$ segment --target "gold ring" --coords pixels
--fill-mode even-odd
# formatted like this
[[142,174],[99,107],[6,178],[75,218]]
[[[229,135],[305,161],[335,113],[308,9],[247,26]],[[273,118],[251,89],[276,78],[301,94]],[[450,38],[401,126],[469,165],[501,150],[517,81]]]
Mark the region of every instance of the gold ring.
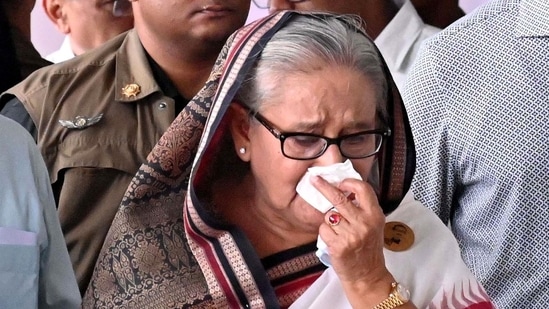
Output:
[[338,213],[336,212],[332,212],[328,217],[328,222],[330,226],[337,226],[341,221],[342,216]]

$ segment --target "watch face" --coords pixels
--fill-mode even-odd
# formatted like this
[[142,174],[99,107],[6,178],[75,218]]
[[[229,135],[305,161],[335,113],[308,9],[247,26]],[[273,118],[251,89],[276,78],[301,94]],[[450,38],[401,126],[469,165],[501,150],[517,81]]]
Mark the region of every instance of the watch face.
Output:
[[401,301],[405,303],[409,301],[410,296],[410,292],[401,284],[397,284],[396,289],[397,295],[400,299]]

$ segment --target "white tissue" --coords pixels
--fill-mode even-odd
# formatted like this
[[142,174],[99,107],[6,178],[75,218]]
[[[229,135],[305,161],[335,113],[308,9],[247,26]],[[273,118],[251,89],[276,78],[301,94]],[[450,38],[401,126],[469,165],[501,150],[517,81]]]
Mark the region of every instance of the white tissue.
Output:
[[329,201],[311,184],[310,179],[312,175],[320,176],[331,184],[336,185],[345,179],[350,178],[362,180],[360,174],[354,170],[350,160],[346,160],[345,162],[326,166],[317,166],[309,168],[298,184],[296,188],[297,193],[309,204],[321,212],[326,213],[333,207],[330,201]]
[[331,266],[331,262],[326,243],[324,242],[320,236],[318,236],[317,239],[317,251],[314,253],[325,266],[329,267]]
[[[310,205],[323,213],[327,212],[334,207],[311,183],[310,180],[311,176],[316,175],[321,177],[333,185],[337,185],[345,179],[350,178],[362,180],[362,178],[359,173],[355,171],[349,159],[344,162],[335,164],[328,166],[319,166],[309,168],[298,184],[296,188],[297,193]],[[317,242],[317,249],[316,254],[322,263],[329,267],[331,264],[330,257],[325,243],[319,235]]]

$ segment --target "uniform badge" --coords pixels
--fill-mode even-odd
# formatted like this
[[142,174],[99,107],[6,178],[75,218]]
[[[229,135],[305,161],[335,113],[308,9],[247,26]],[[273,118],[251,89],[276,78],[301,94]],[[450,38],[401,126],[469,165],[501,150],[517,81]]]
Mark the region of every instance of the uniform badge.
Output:
[[122,94],[127,98],[136,97],[140,92],[140,86],[137,84],[131,83],[133,84],[128,84],[123,87],[122,90]]
[[390,250],[398,252],[407,250],[413,245],[415,238],[413,230],[408,226],[401,222],[394,221],[392,222],[386,222],[384,230],[384,247]]
[[103,115],[102,113],[98,115],[91,117],[81,116],[77,116],[72,120],[58,120],[61,126],[71,129],[83,129],[93,125],[97,123],[102,119]]

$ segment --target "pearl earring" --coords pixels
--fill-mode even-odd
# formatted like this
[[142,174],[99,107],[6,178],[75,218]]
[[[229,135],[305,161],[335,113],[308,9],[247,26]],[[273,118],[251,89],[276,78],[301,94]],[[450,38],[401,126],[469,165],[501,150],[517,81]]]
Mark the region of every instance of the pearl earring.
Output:
[[245,154],[246,153],[246,149],[244,147],[240,147],[242,148],[239,148],[239,152],[242,154]]

